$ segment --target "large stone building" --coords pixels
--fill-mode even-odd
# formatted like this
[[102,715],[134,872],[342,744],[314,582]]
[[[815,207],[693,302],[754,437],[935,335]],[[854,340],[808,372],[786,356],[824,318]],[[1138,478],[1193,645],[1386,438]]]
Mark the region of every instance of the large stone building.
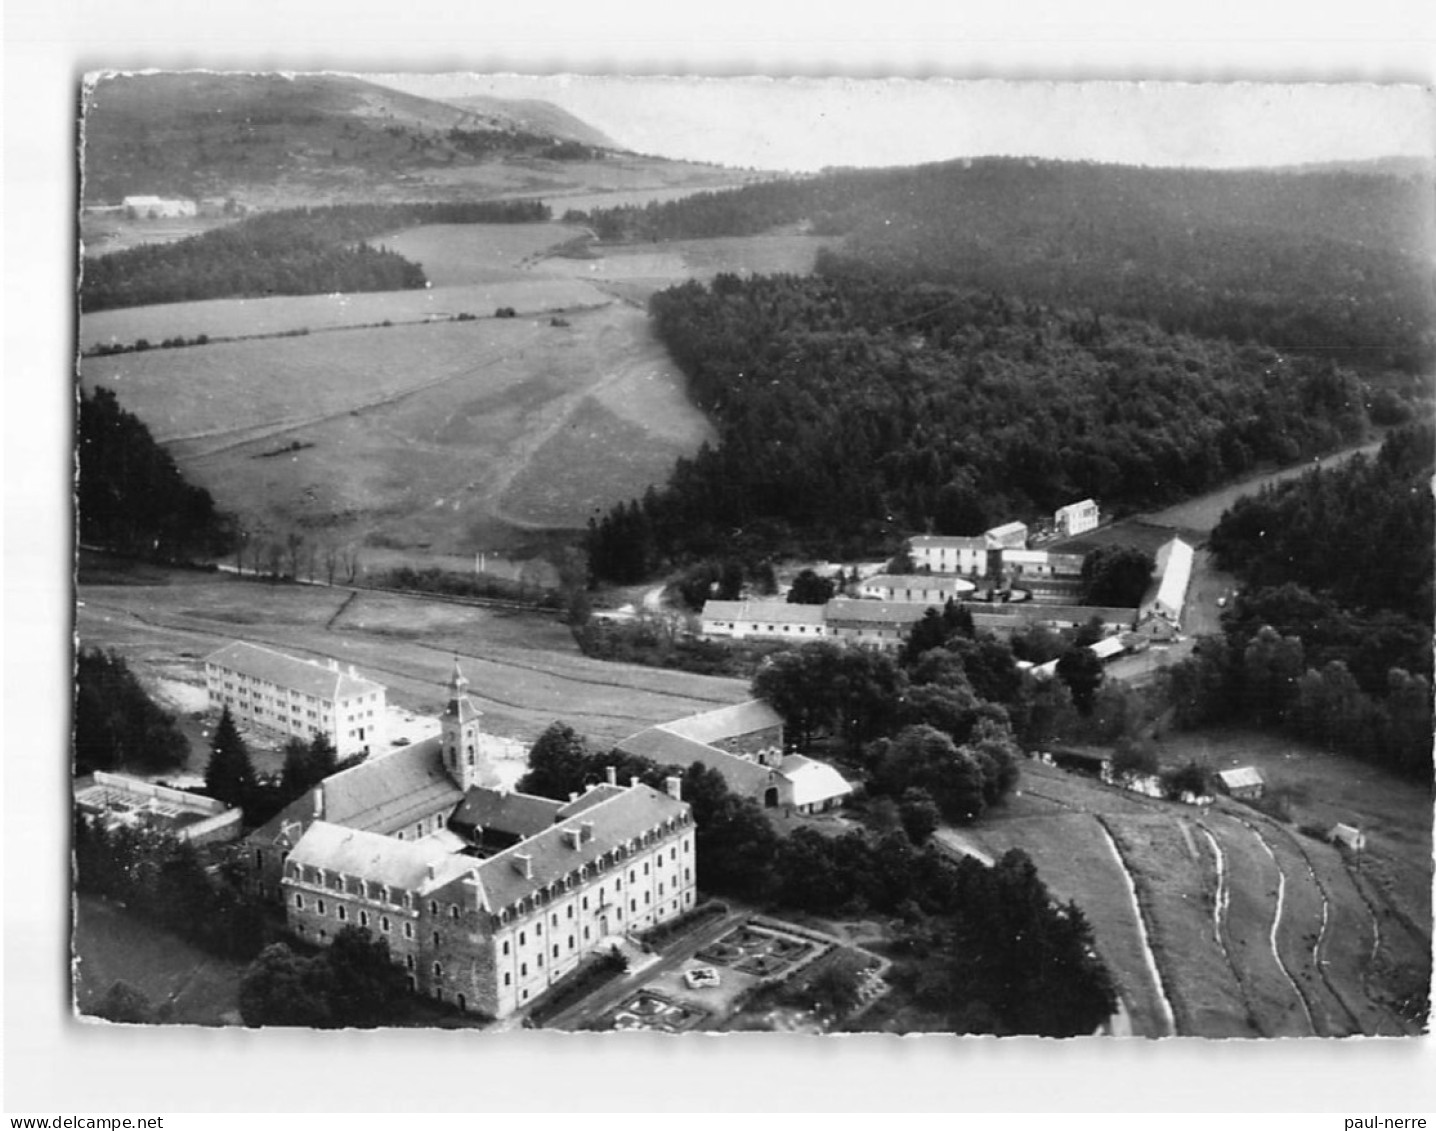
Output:
[[233,642],[205,659],[206,683],[210,707],[216,711],[227,706],[236,721],[307,740],[326,733],[341,758],[382,749],[385,737],[386,689],[382,685],[359,675],[352,665],[342,668],[336,659],[325,663],[300,659],[245,642]]
[[467,684],[456,663],[440,734],[333,775],[250,836],[244,859],[258,888],[283,902],[291,931],[320,946],[349,924],[364,928],[387,942],[395,961],[405,967],[412,990],[490,1017],[503,1017],[522,1007],[577,967],[585,956],[610,947],[627,932],[645,929],[692,909],[695,893],[694,824],[674,778],[665,793],[635,782],[623,787],[612,779],[564,802],[495,789],[479,713],[467,696]]

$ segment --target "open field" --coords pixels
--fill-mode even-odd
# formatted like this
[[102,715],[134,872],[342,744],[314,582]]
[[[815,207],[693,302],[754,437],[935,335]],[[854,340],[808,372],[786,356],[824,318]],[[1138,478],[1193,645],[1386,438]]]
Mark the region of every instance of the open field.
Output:
[[434,288],[445,288],[521,277],[524,263],[559,245],[587,234],[583,227],[554,223],[531,224],[471,224],[425,225],[377,237],[367,242],[398,253],[422,266],[426,277]]
[[1426,925],[1428,936],[1431,922],[1432,794],[1377,767],[1275,735],[1257,731],[1235,730],[1188,733],[1172,731],[1161,740],[1161,757],[1164,764],[1175,765],[1194,758],[1217,770],[1250,765],[1261,771],[1269,794],[1279,795],[1289,804],[1292,825],[1310,825],[1326,831],[1338,822],[1357,825],[1368,837],[1363,869],[1373,881],[1379,881],[1411,921]]
[[[1134,883],[1146,934],[1179,1034],[1210,1036],[1393,1035],[1418,1031],[1409,1002],[1430,962],[1430,798],[1408,784],[1378,777],[1357,762],[1297,749],[1276,739],[1236,732],[1208,742],[1207,752],[1262,749],[1294,781],[1308,764],[1307,797],[1327,795],[1349,815],[1360,813],[1381,833],[1358,866],[1331,847],[1239,803],[1222,800],[1208,810],[1144,798],[1041,763],[1025,763],[1019,793],[963,835],[989,856],[1019,847],[1030,855],[1056,898],[1077,901],[1091,922],[1099,950],[1113,972],[1136,1033],[1153,1036],[1163,1031],[1162,995],[1147,966],[1142,939],[1122,873],[1102,836],[1110,834]],[[1163,760],[1169,764],[1187,758],[1201,739],[1179,735],[1164,742]],[[1296,823],[1328,812],[1309,800]]]
[[[642,312],[617,305],[569,315],[567,327],[528,317],[370,329],[86,359],[84,381],[105,384],[168,445],[185,473],[254,530],[277,532],[298,528],[330,541],[361,541],[459,555],[501,548],[504,531],[526,526],[581,527],[592,511],[641,494],[649,484],[664,481],[675,459],[693,453],[712,433],[707,421],[683,395],[684,379],[651,334]],[[582,494],[559,496],[527,465],[542,453],[543,467],[556,461],[581,475]],[[596,430],[605,414],[593,411],[594,398],[629,420],[619,443]],[[564,453],[572,437],[582,449],[575,460]],[[292,443],[311,446],[265,458]]]
[[[104,344],[130,345],[142,338],[155,345],[169,337],[241,338],[351,327],[377,327],[387,320],[396,324],[448,319],[463,313],[489,319],[500,306],[511,306],[522,316],[602,305],[612,298],[578,280],[538,276],[499,266],[471,271],[474,281],[456,285],[401,291],[215,300],[166,304],[87,313],[79,318],[78,345],[85,350]],[[175,351],[189,358],[210,345]],[[87,368],[100,361],[120,361],[118,357],[86,360]]]
[[595,661],[581,655],[567,630],[550,617],[368,593],[318,586],[273,585],[221,576],[175,572],[164,585],[79,585],[76,632],[81,645],[116,649],[151,687],[160,679],[202,684],[202,657],[231,640],[244,639],[306,657],[333,657],[352,664],[390,687],[390,701],[424,716],[439,713],[455,655],[459,657],[490,732],[531,743],[553,720],[564,720],[600,744],[613,742],[647,726],[747,698],[747,686],[742,681]]

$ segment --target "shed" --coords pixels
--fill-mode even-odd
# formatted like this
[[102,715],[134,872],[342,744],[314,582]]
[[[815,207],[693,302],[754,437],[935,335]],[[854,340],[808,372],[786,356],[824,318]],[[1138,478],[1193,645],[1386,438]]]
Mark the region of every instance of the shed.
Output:
[[1231,797],[1241,800],[1259,799],[1264,793],[1264,781],[1258,770],[1253,767],[1240,767],[1235,769],[1219,771],[1216,776],[1220,789]]
[[1327,839],[1338,848],[1358,854],[1366,848],[1366,839],[1364,833],[1354,826],[1338,822],[1327,835]]

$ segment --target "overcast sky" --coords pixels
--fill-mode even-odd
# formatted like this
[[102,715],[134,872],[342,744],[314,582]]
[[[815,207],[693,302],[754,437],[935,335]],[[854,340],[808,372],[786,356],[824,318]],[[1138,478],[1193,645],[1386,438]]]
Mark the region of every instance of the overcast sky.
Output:
[[1159,165],[1250,166],[1401,156],[1432,156],[1436,131],[1432,93],[1415,86],[1337,85],[1062,83],[972,81],[771,79],[411,74],[367,77],[434,99],[480,93],[505,98],[540,98],[555,103],[637,152],[767,169],[812,170],[831,165],[904,165],[957,157],[1001,154]]

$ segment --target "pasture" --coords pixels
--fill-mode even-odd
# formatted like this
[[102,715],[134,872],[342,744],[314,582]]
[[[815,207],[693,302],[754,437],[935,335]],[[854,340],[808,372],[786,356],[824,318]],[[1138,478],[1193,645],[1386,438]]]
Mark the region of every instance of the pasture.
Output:
[[[78,344],[82,350],[109,344],[131,345],[142,338],[154,345],[170,337],[233,339],[358,327],[377,327],[386,321],[397,324],[447,320],[463,313],[489,319],[500,306],[512,307],[523,316],[605,304],[609,297],[577,280],[531,276],[503,265],[487,268],[476,265],[472,272],[474,281],[458,285],[404,291],[210,300],[85,313],[79,319]],[[189,347],[181,352],[192,357],[200,347]]]
[[331,657],[353,664],[390,688],[390,701],[419,715],[438,714],[455,657],[459,657],[490,733],[531,743],[554,720],[564,720],[600,744],[612,743],[644,727],[747,698],[745,682],[592,660],[580,654],[567,629],[547,615],[476,607],[320,586],[287,585],[176,571],[162,584],[90,585],[80,580],[75,628],[80,645],[117,650],[152,689],[162,680],[202,685],[204,655],[238,638],[308,658]]
[[[1129,891],[1102,832],[1110,833],[1135,886],[1148,939],[1179,1034],[1210,1036],[1398,1034],[1416,1031],[1410,1001],[1430,972],[1430,798],[1396,781],[1378,781],[1358,763],[1319,755],[1310,792],[1340,796],[1347,811],[1364,813],[1381,835],[1360,863],[1342,858],[1335,849],[1239,803],[1221,800],[1208,811],[1131,794],[1038,762],[1025,763],[1018,793],[963,834],[974,846],[995,857],[1014,847],[1029,853],[1056,898],[1077,901],[1091,923],[1099,950],[1115,976],[1137,1034],[1162,1032],[1161,1000],[1145,959]],[[1204,753],[1218,766],[1217,749],[1256,764],[1253,747],[1292,769],[1301,753],[1255,734],[1234,733],[1209,741]],[[1169,763],[1198,752],[1199,737],[1165,742],[1163,761]]]
[[[471,557],[476,551],[499,549],[518,527],[581,528],[589,515],[664,481],[675,459],[693,453],[711,433],[707,421],[684,397],[684,379],[652,336],[644,313],[617,304],[566,316],[567,326],[554,327],[547,318],[513,318],[367,329],[85,359],[83,382],[108,385],[172,452],[184,473],[253,530],[275,538],[297,528],[313,540],[422,548],[435,554]],[[582,493],[559,493],[543,482],[553,463],[582,469]],[[564,449],[572,436],[582,438],[582,463],[566,463]],[[614,411],[595,413],[593,397]]]
[[473,224],[425,225],[374,238],[370,243],[398,253],[422,266],[426,277],[434,288],[447,288],[522,278],[521,265],[553,248],[584,234],[582,227],[550,223],[535,224]]

